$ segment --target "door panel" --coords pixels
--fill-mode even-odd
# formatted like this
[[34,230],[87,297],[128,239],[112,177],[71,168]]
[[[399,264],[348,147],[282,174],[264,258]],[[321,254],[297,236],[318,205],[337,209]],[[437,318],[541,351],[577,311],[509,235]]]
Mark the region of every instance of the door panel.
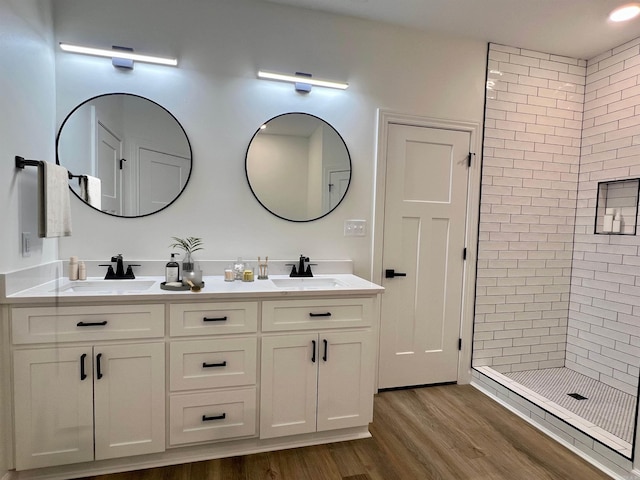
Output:
[[371,332],[336,332],[334,333],[321,333],[319,337],[319,358],[317,431],[323,431],[364,425],[372,421],[374,365]]
[[[97,460],[165,451],[165,420],[164,344],[160,343],[130,345],[107,345],[94,348],[96,368],[95,385],[95,456]],[[101,355],[99,362],[102,378],[99,379],[97,355]]]
[[[317,333],[264,337],[262,341],[260,437],[265,438],[314,432],[316,431],[317,368],[318,357],[317,350]],[[315,356],[313,349],[315,343]]]
[[460,332],[463,276],[468,175],[467,161],[470,149],[470,132],[393,124],[389,128],[387,159],[383,260],[383,268],[405,273],[406,277],[384,278],[385,293],[382,298],[381,343],[380,351],[379,387],[384,388],[456,381],[458,364],[458,340]]
[[145,215],[163,208],[172,202],[182,190],[189,176],[191,165],[190,159],[142,147],[137,150],[140,168],[139,183],[139,215]]
[[97,165],[96,175],[101,181],[101,207],[103,211],[118,215],[122,214],[122,194],[120,168],[120,160],[122,157],[122,141],[105,127],[102,123],[98,123],[97,130],[97,136],[98,140],[96,149]]
[[[73,348],[22,350],[14,352],[15,416],[16,468],[20,470],[89,461],[93,461],[93,400],[91,348],[77,347]],[[82,361],[86,376],[82,376]]]

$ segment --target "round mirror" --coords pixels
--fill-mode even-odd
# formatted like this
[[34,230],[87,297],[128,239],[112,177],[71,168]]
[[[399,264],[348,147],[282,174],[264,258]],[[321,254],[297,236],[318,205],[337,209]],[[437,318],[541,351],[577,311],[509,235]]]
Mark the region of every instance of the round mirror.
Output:
[[304,113],[287,113],[275,117],[263,124],[253,136],[247,150],[245,166],[247,179],[254,196],[269,212],[283,219],[298,222],[304,222],[319,219],[334,210],[343,199],[349,186],[351,177],[351,159],[344,140],[332,126],[318,117]]
[[94,97],[77,106],[66,118],[60,128],[56,141],[57,163],[67,168],[71,177],[69,181],[70,188],[82,201],[101,212],[120,217],[138,217],[153,214],[167,207],[182,193],[190,177],[192,166],[192,152],[190,143],[182,126],[168,110],[153,101],[133,94],[114,93]]

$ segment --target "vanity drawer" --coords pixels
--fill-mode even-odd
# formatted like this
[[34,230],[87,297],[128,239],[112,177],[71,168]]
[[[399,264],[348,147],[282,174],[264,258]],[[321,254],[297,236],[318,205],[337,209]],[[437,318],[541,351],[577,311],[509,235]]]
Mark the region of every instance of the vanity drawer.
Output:
[[250,436],[256,436],[256,389],[252,388],[216,392],[170,395],[170,424],[169,441],[170,445],[179,445],[189,443],[228,439],[237,437]]
[[186,341],[174,341],[170,343],[170,390],[183,390],[252,385],[256,383],[257,356],[257,338],[232,338]]
[[289,300],[279,301],[264,301],[262,305],[262,331],[313,330],[328,328],[347,328],[372,326],[372,316],[373,300],[369,298],[346,298],[340,299]]
[[164,337],[164,304],[153,305],[107,305],[93,306],[13,308],[11,312],[12,340],[14,344],[67,342],[72,341],[91,341]]
[[170,336],[189,336],[219,334],[252,333],[257,331],[257,315],[258,309],[257,302],[231,302],[227,303],[206,303],[172,304],[170,308]]

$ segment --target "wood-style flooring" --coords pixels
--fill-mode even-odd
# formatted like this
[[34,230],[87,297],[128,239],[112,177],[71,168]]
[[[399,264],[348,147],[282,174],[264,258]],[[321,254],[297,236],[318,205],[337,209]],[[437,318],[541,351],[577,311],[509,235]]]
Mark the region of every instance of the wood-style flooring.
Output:
[[602,480],[610,478],[474,388],[468,385],[449,385],[383,392],[375,397],[374,420],[370,427],[373,438],[265,453],[95,477],[86,480],[500,480]]

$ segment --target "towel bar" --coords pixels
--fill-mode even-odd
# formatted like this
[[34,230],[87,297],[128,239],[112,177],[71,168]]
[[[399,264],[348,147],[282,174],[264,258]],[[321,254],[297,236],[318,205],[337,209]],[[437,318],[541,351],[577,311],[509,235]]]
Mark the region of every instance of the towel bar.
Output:
[[[23,169],[27,166],[34,166],[41,167],[45,161],[37,160],[31,160],[25,159],[20,156],[15,156],[15,164],[16,168]],[[68,179],[77,178],[86,178],[86,175],[75,175],[68,171]]]

